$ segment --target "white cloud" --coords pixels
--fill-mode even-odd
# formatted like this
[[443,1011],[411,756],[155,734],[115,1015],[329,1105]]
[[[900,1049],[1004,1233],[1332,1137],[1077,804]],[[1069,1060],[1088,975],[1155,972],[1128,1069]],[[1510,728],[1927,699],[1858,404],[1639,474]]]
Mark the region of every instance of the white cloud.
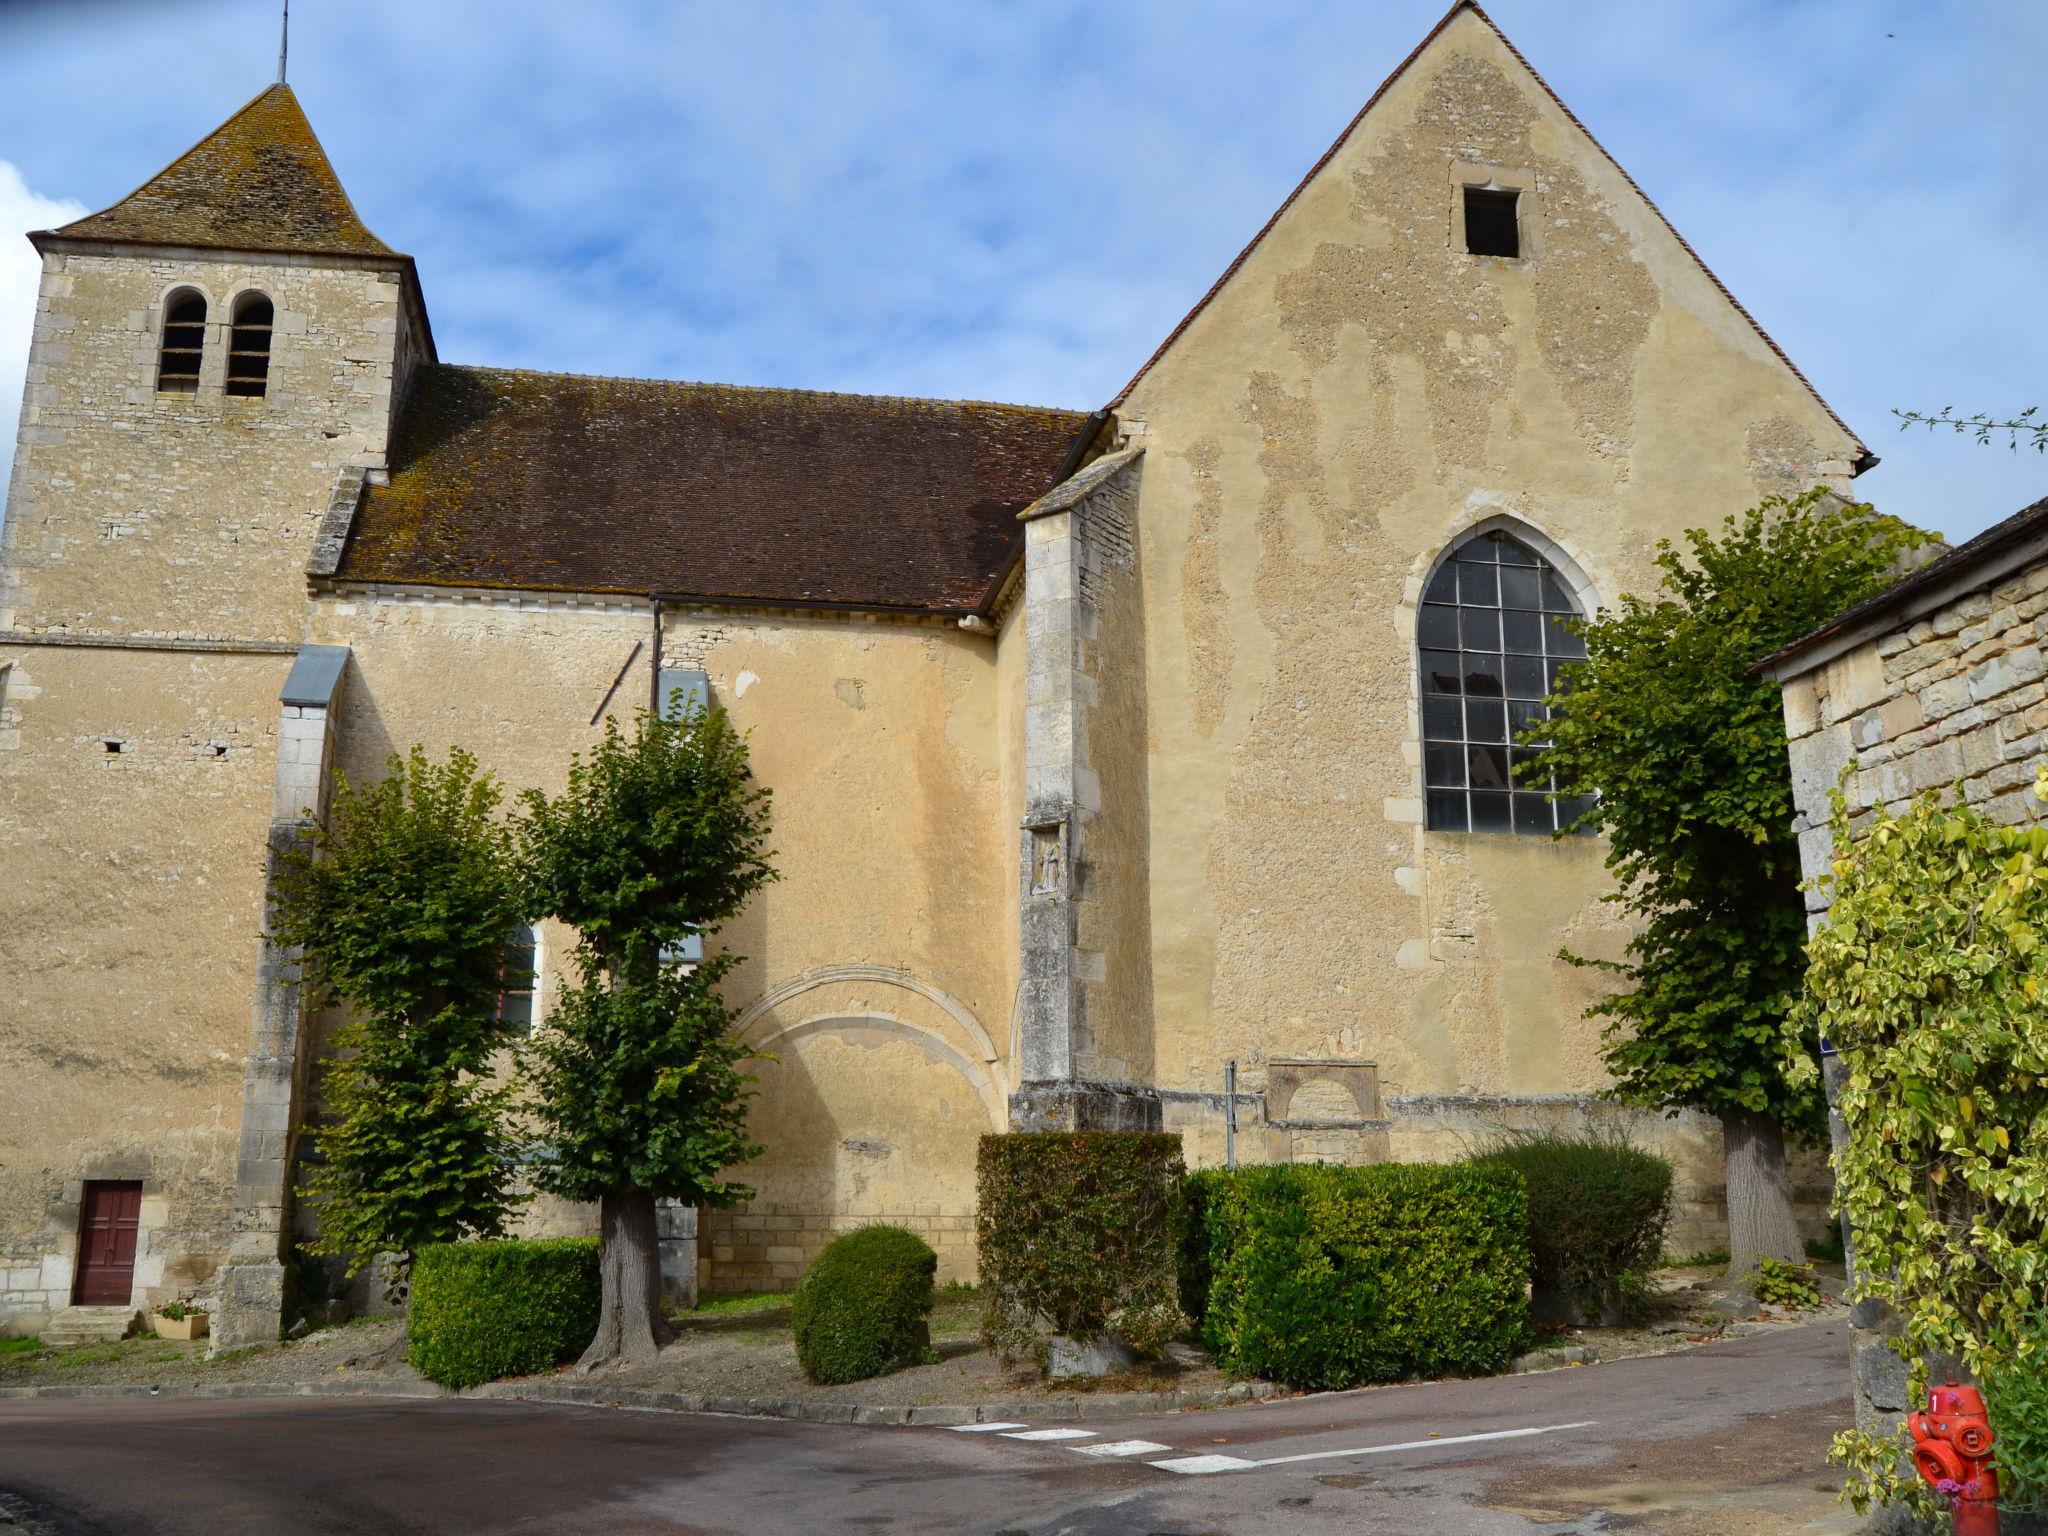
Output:
[[40,282],[41,258],[23,237],[27,231],[49,227],[81,217],[87,210],[74,201],[44,197],[30,190],[14,163],[0,159],[0,528],[5,524],[4,496],[10,479],[18,417]]

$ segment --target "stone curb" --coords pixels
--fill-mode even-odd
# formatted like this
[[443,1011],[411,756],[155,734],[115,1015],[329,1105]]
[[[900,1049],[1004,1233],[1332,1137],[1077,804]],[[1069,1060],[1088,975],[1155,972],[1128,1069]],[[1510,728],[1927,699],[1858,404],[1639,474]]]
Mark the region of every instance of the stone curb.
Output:
[[1134,1418],[1255,1401],[1289,1393],[1288,1388],[1263,1381],[1162,1397],[1134,1394],[1106,1394],[1090,1399],[962,1405],[879,1405],[807,1400],[755,1398],[549,1382],[503,1382],[487,1384],[458,1394],[467,1399],[540,1402],[560,1405],[628,1408],[650,1411],[718,1414],[830,1423],[945,1426],[1000,1422],[1070,1422],[1082,1419]]
[[482,1400],[785,1419],[823,1423],[948,1426],[981,1422],[1069,1422],[1081,1419],[1135,1418],[1256,1401],[1288,1393],[1288,1388],[1262,1381],[1165,1397],[1107,1393],[1095,1399],[970,1405],[877,1405],[719,1395],[549,1382],[500,1382],[455,1392],[430,1382],[363,1381],[284,1383],[194,1383],[22,1386],[0,1387],[0,1401],[156,1398],[219,1400],[287,1397]]

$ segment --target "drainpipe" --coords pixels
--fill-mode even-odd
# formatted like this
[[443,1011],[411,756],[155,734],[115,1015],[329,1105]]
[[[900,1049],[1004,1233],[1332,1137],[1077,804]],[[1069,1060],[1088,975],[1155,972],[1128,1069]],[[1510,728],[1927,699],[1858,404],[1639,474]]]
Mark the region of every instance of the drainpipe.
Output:
[[652,649],[650,671],[650,709],[659,718],[663,702],[660,697],[660,680],[663,655],[663,601],[660,596],[649,593],[652,606]]

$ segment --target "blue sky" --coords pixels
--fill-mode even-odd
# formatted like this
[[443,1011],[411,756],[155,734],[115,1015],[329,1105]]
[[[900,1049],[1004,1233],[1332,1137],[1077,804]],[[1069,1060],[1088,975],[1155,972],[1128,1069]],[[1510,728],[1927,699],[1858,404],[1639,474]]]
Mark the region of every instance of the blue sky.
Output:
[[[1111,397],[1443,10],[1442,0],[1119,0],[1118,5],[1036,3],[523,3],[513,0],[299,0],[293,15],[291,80],[369,227],[418,259],[442,357],[453,361],[1093,407]],[[1895,428],[1892,407],[2016,410],[2048,397],[2048,324],[2039,292],[2048,214],[2036,177],[2048,126],[2048,8],[2034,0],[1572,0],[1492,0],[1488,10],[1885,463],[1859,483],[1877,504],[1958,538],[2048,493],[2048,458]],[[0,395],[17,400],[34,282],[33,255],[15,232],[116,200],[232,112],[274,75],[277,5],[236,0],[0,0]]]

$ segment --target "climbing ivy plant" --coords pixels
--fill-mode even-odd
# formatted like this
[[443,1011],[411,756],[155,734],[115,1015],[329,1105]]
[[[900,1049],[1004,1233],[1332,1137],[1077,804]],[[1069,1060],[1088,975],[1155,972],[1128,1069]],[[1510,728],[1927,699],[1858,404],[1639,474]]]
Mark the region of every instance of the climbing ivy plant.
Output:
[[[2047,1402],[2048,1336],[2040,1315],[2048,1274],[2048,933],[2048,827],[2006,827],[1929,793],[1896,818],[1879,809],[1866,827],[1852,828],[1839,791],[1834,806],[1833,906],[1811,943],[1802,997],[1786,1020],[1787,1079],[1810,1087],[1818,1073],[1804,1045],[1818,1029],[1848,1068],[1837,1099],[1849,1136],[1835,1158],[1837,1200],[1855,1232],[1854,1298],[1884,1301],[1903,1323],[1892,1346],[1913,1365],[1913,1391],[1922,1393],[1928,1353],[1955,1357],[1984,1387],[2005,1446],[2000,1452],[2007,1489],[2022,1497],[2048,1496],[2048,1449],[2009,1413],[2020,1404]],[[1857,1506],[1926,1497],[1898,1471],[1902,1442],[1856,1430],[1837,1437],[1834,1456],[1853,1470],[1848,1493]],[[2048,800],[2048,767],[2042,768],[2036,794]]]

